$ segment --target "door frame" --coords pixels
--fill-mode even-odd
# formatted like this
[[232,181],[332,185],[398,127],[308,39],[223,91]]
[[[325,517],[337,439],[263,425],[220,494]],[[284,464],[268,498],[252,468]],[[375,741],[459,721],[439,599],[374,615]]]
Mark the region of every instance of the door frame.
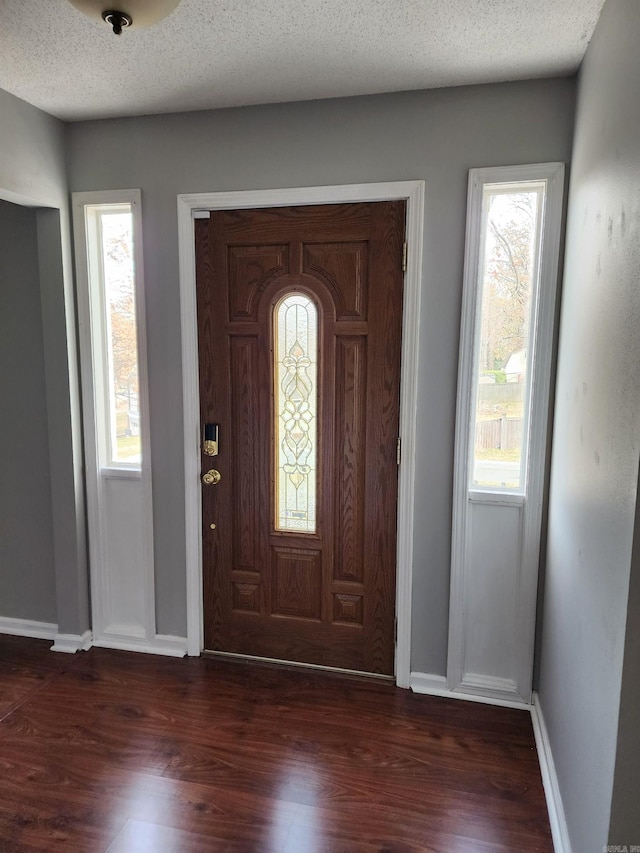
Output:
[[397,543],[395,676],[397,687],[410,687],[411,601],[413,566],[414,496],[415,488],[415,455],[417,431],[419,328],[423,254],[425,186],[424,180],[379,183],[278,189],[181,194],[177,197],[183,396],[185,499],[185,538],[187,613],[187,647],[189,655],[199,656],[203,648],[203,596],[200,469],[199,374],[197,335],[195,240],[194,218],[206,218],[210,210],[238,209],[399,200],[406,200],[406,239],[408,246],[403,305],[400,405],[400,425],[401,449],[405,462],[399,466]]

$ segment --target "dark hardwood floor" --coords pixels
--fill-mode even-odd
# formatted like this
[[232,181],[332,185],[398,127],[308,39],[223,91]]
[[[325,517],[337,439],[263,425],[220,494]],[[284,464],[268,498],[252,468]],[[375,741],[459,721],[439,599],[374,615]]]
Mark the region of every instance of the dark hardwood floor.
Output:
[[51,653],[47,642],[0,636],[0,851],[77,851],[119,853],[194,853],[202,851],[447,851],[552,851],[552,843],[530,719],[526,712],[413,694],[385,683],[329,674],[204,658],[178,660],[97,649],[71,656]]

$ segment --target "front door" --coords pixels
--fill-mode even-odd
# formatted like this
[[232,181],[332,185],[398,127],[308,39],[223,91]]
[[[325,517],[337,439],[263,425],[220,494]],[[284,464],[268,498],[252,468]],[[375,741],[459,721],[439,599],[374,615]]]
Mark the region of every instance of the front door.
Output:
[[217,456],[202,455],[202,473],[220,472],[204,478],[202,490],[205,649],[393,675],[396,555],[397,459],[405,206],[404,201],[210,212],[210,218],[195,221],[201,417],[202,437],[217,437]]

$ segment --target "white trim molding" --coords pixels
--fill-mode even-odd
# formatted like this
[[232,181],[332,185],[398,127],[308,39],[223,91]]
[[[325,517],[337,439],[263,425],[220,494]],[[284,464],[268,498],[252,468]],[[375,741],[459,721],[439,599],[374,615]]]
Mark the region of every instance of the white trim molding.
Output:
[[[451,580],[447,677],[449,690],[527,704],[531,699],[538,571],[551,371],[564,185],[564,166],[561,162],[469,170],[463,297],[460,340],[454,474]],[[484,252],[484,188],[502,184],[504,191],[514,192],[520,184],[529,184],[532,191],[544,191],[545,205],[538,211],[540,240],[532,296],[531,333],[527,392],[531,412],[523,431],[523,446],[529,449],[523,456],[519,491],[513,491],[470,486],[477,367],[476,351],[481,323],[480,283]]]
[[461,689],[452,690],[448,686],[447,677],[413,671],[410,676],[410,686],[412,691],[419,694],[455,699],[524,710],[530,710],[530,706],[509,692],[503,697],[488,695],[487,689],[484,685],[477,693],[467,692]]
[[82,634],[64,634],[56,633],[51,651],[65,653],[73,654],[79,651],[87,651],[93,644],[92,632],[89,629]]
[[414,671],[410,672],[410,687],[413,692],[426,695],[446,696],[449,692],[447,685],[447,680],[445,676],[437,675]]
[[199,655],[203,647],[203,630],[200,462],[199,385],[197,338],[195,247],[193,217],[209,210],[260,208],[297,205],[369,202],[405,199],[407,204],[406,229],[408,249],[404,296],[400,412],[400,430],[403,462],[399,470],[396,609],[397,629],[395,672],[397,686],[410,687],[411,600],[413,549],[416,428],[418,384],[419,323],[423,257],[425,185],[423,181],[400,182],[178,195],[178,212],[184,421],[185,506],[187,585],[187,634],[189,655]]
[[101,640],[92,642],[94,647],[115,649],[134,652],[174,657],[184,657],[187,653],[187,638],[165,635],[157,635],[150,641],[143,637],[137,638],[133,637],[131,632],[118,635],[115,631],[104,632]]
[[16,618],[4,617],[0,617],[0,634],[4,634],[25,637],[52,640],[56,637],[58,630],[58,624]]
[[452,692],[459,692],[467,697],[475,696],[513,703],[517,706],[528,708],[529,704],[525,702],[519,693],[514,680],[474,673],[465,673],[464,677],[458,686],[452,688]]
[[568,829],[558,780],[555,768],[548,732],[537,694],[534,692],[531,714],[535,740],[547,805],[555,853],[571,853],[571,847]]
[[[141,193],[139,189],[72,193],[80,349],[86,470],[87,514],[90,567],[93,644],[121,649],[124,639],[135,645],[154,646],[156,633],[152,487],[142,224]],[[113,464],[106,447],[105,412],[107,394],[105,384],[106,322],[102,289],[102,261],[97,246],[99,239],[98,209],[104,206],[105,210],[127,207],[132,215],[137,348],[138,396],[140,423],[141,465]],[[135,515],[115,511],[124,502]]]

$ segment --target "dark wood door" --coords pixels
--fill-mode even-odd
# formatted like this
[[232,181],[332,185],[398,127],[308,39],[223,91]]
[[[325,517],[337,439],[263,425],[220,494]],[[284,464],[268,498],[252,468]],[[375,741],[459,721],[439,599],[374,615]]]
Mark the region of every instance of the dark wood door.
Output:
[[218,456],[202,456],[202,472],[215,468],[222,475],[219,483],[202,486],[205,649],[393,675],[396,554],[397,461],[405,203],[401,201],[212,212],[209,220],[196,220],[196,246],[201,422],[218,425]]

